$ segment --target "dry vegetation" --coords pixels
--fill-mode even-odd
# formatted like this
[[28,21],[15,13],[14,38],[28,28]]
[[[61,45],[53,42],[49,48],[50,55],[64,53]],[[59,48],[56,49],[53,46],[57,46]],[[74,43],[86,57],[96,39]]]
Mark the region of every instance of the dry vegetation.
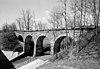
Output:
[[[100,29],[99,27],[98,29],[98,33],[96,36],[95,31],[96,30],[91,31],[86,34],[83,35],[83,37],[81,37],[80,44],[80,50],[78,53],[77,48],[79,45],[77,41],[76,46],[76,47],[72,49],[66,50],[66,49],[58,53],[57,56],[53,56],[53,57],[49,59],[51,60],[47,63],[39,67],[38,69],[100,69],[100,31],[99,33]],[[54,62],[51,62],[52,61]]]

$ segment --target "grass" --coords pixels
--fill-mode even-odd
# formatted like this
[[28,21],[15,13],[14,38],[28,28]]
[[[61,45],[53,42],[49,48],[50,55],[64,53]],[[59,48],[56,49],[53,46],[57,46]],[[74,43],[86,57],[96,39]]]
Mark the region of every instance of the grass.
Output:
[[38,69],[100,69],[100,66],[99,61],[97,61],[93,59],[84,59],[86,60],[80,59],[72,59],[70,60],[66,59],[62,60],[64,59],[57,61],[53,62],[49,62],[39,67]]
[[57,60],[57,61],[63,59],[64,58],[68,58],[68,56],[67,56],[69,53],[69,51],[65,49],[61,51],[53,56],[49,59],[52,63],[53,62]]
[[[67,51],[65,50],[59,53],[58,53],[57,57],[55,56],[54,55],[51,59],[50,57],[50,61],[47,63],[39,67],[38,69],[100,69],[100,60],[99,60],[92,58],[88,58],[82,57],[84,58],[80,57],[82,58],[75,56],[77,57],[75,57],[73,53],[74,53],[75,53],[75,50],[74,49],[70,51]],[[53,62],[51,62],[52,59]],[[70,52],[74,52],[72,53]]]

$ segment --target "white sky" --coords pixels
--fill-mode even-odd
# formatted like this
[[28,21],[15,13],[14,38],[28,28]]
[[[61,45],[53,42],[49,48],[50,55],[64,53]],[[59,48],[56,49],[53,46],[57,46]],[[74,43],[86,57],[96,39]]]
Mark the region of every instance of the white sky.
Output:
[[21,10],[24,9],[22,10],[30,9],[32,12],[34,10],[36,18],[37,19],[45,19],[45,18],[48,14],[51,9],[56,5],[57,5],[57,1],[59,0],[0,0],[0,28],[5,22],[10,23],[15,22],[16,18],[18,18],[20,15]]

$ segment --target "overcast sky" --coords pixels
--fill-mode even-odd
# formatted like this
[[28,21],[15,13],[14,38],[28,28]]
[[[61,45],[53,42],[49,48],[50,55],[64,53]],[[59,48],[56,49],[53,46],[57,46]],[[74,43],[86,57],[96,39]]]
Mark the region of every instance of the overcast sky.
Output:
[[15,22],[16,18],[18,18],[20,15],[20,13],[22,9],[25,10],[27,9],[34,10],[36,18],[37,19],[42,19],[46,17],[51,9],[56,5],[57,5],[57,1],[59,0],[0,0],[0,27],[6,22],[10,23]]

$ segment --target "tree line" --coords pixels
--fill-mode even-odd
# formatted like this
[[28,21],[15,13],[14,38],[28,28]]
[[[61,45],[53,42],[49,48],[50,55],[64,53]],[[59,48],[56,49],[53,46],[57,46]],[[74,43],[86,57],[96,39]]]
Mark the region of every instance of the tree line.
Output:
[[[49,14],[48,19],[47,17],[47,22],[49,23],[43,23],[41,20],[37,21],[36,20],[35,16],[35,12],[28,9],[26,10],[22,10],[20,14],[22,15],[20,16],[16,19],[16,22],[11,24],[12,25],[5,24],[3,25],[2,30],[5,31],[13,30],[17,30],[18,27],[20,31],[21,30],[28,30],[26,31],[33,30],[41,30],[48,29],[48,28],[47,24],[48,26],[49,24],[51,29],[64,28],[66,29],[70,27],[81,26],[95,25],[97,27],[99,23],[100,9],[100,0],[71,0],[70,3],[70,12],[67,12],[67,0],[58,0],[57,5],[58,6],[53,7]],[[59,34],[55,31],[53,31],[53,36],[55,37]],[[66,37],[68,35],[67,30],[64,32],[63,33],[66,33]],[[18,25],[18,26],[17,28],[15,23],[19,24]],[[62,34],[62,32],[60,33]]]
[[[77,26],[84,25],[88,26],[86,25],[95,25],[95,26],[99,24],[98,21],[99,23],[99,19],[100,5],[99,7],[100,3],[99,5],[100,1],[98,0],[71,0],[70,2],[70,6],[68,7],[71,7],[67,10],[67,0],[58,0],[57,5],[52,8],[47,18],[47,22],[50,23],[47,25],[50,25],[50,28],[54,29],[57,28],[61,28],[74,27],[74,25]],[[39,29],[45,29],[47,28],[45,24],[47,24],[47,23],[44,24],[41,20],[37,21],[36,20],[35,16],[35,12],[30,10],[31,9],[26,9],[28,10],[22,10],[20,14],[21,16],[20,15],[17,19],[16,17],[16,22],[14,23],[17,23],[20,30],[31,30],[36,29],[34,30]],[[70,11],[67,11],[69,10],[70,8]]]

